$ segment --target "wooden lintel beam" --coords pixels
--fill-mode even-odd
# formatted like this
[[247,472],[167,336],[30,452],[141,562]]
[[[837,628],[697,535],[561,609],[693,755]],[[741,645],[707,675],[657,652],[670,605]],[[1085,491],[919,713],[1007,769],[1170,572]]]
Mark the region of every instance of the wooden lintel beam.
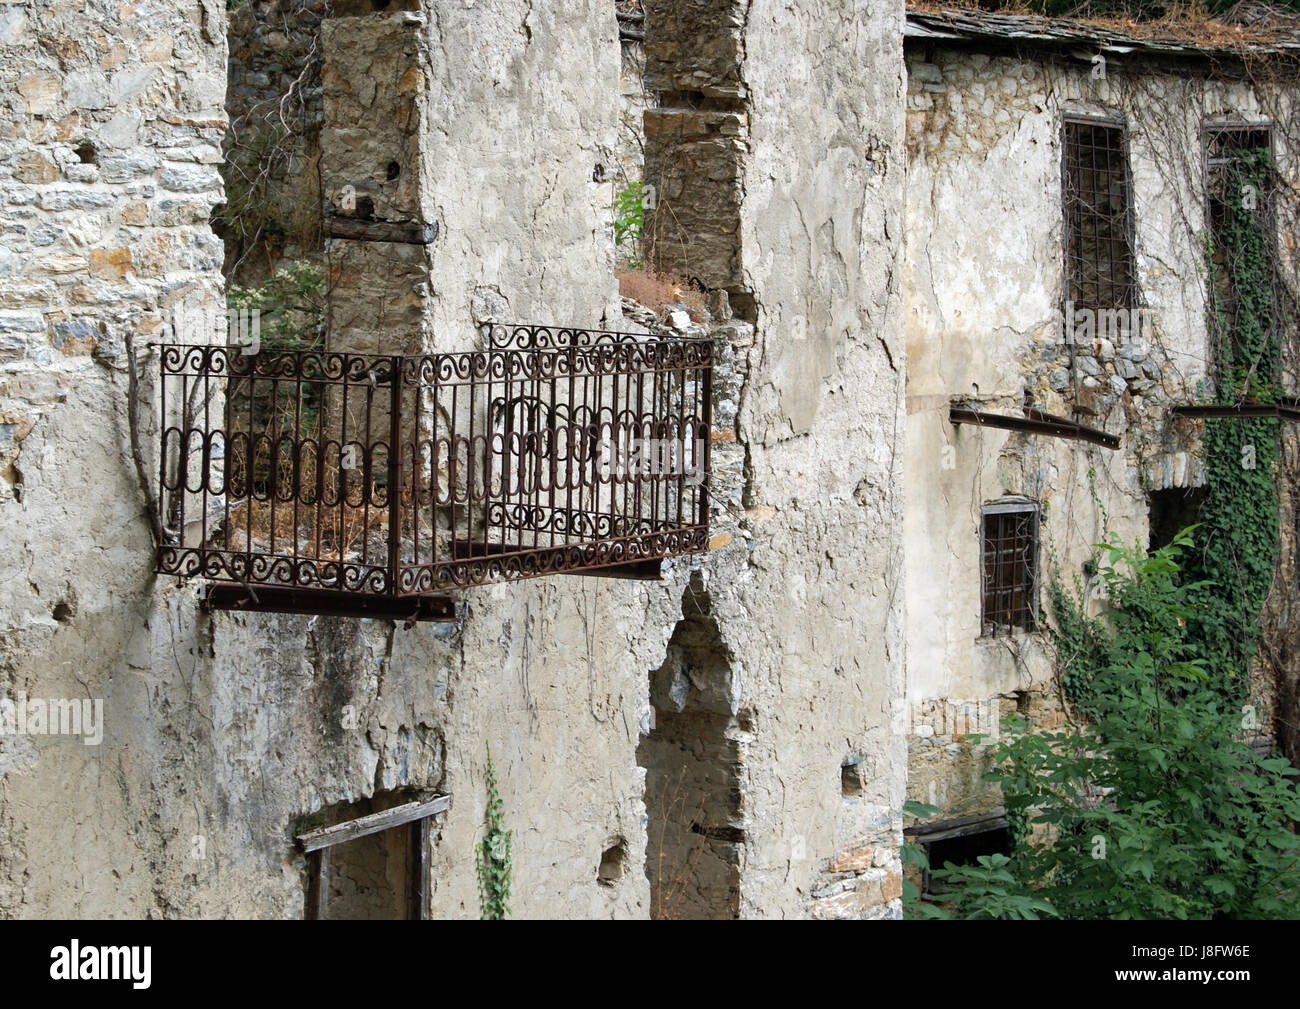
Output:
[[430,245],[438,236],[439,223],[371,221],[335,215],[326,215],[323,222],[325,236],[330,238],[424,245]]
[[427,801],[416,801],[330,827],[317,829],[297,837],[296,841],[301,851],[308,853],[333,846],[396,827],[402,826],[447,810],[451,797],[443,795]]

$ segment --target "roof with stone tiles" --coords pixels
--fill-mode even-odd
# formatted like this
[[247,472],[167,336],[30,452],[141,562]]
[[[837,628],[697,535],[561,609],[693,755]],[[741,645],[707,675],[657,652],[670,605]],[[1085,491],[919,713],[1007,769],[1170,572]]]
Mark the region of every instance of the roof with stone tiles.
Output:
[[908,41],[943,41],[1054,48],[1082,46],[1118,54],[1133,53],[1211,59],[1300,55],[1300,17],[1254,1],[1239,4],[1226,14],[1213,19],[1143,22],[1114,18],[1059,18],[986,11],[980,8],[909,2],[905,36]]

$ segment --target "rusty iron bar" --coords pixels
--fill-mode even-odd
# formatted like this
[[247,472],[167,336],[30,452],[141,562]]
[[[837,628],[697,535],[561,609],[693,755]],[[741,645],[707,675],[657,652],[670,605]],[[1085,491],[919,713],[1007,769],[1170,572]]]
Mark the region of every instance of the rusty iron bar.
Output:
[[456,620],[456,605],[454,596],[429,594],[394,597],[371,593],[313,589],[297,589],[263,585],[249,588],[233,584],[213,583],[206,588],[203,603],[209,610],[347,616],[418,622],[451,622]]
[[1034,409],[1026,410],[1026,416],[1020,417],[994,414],[954,405],[949,409],[949,420],[953,425],[969,424],[1089,442],[1112,450],[1120,448],[1120,440],[1118,436]]
[[440,596],[466,587],[557,573],[600,573],[617,577],[656,578],[662,559],[708,549],[713,342],[554,327],[483,326],[483,351],[374,356],[316,351],[241,353],[237,347],[161,345],[159,498],[167,522],[155,569],[162,574],[203,578],[223,588],[213,604],[260,608],[267,587],[292,593],[275,601],[320,612],[378,612],[365,597]]
[[1191,418],[1273,418],[1294,422],[1300,420],[1300,404],[1292,400],[1284,400],[1276,403],[1257,403],[1247,402],[1225,405],[1197,405],[1189,404],[1173,406],[1171,412],[1176,415]]

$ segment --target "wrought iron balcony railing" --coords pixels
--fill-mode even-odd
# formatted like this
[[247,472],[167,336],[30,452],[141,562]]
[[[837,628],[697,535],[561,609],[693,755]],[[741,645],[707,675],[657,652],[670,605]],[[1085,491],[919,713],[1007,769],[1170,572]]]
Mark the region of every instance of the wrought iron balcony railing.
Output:
[[485,351],[383,356],[310,351],[242,353],[240,347],[161,345],[159,499],[163,534],[156,567],[158,573],[208,579],[208,603],[217,607],[441,619],[452,614],[450,591],[496,582],[566,572],[657,578],[662,558],[707,550],[713,347],[710,341],[527,326],[484,326]]

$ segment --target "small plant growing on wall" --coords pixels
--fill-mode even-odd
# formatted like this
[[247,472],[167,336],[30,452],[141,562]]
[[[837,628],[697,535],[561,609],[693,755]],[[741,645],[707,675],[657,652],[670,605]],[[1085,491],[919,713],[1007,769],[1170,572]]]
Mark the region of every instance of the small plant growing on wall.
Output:
[[628,270],[640,270],[644,264],[643,236],[647,190],[644,182],[636,181],[617,193],[615,200],[615,241],[616,247]]
[[476,859],[482,920],[503,920],[508,913],[511,876],[510,854],[511,832],[504,828],[503,805],[499,793],[489,744],[487,750],[487,833],[479,844]]

